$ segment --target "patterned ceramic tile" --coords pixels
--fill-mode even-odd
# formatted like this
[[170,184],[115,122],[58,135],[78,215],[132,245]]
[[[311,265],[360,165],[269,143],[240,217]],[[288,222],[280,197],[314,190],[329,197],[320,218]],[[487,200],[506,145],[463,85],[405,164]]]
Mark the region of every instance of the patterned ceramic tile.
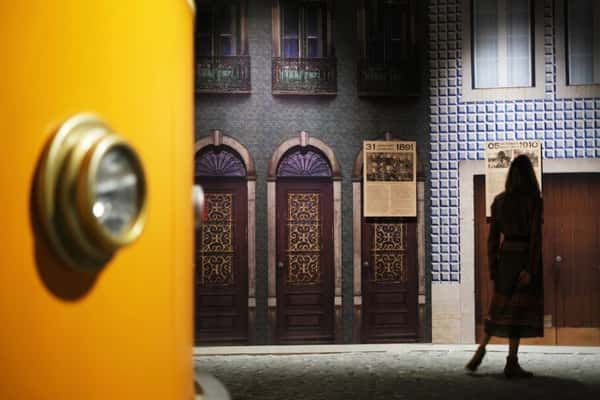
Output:
[[430,0],[428,10],[429,32],[430,98],[430,170],[431,204],[430,217],[431,269],[433,281],[460,281],[459,225],[458,216],[459,203],[458,190],[446,190],[458,187],[457,167],[460,160],[482,160],[484,141],[524,139],[540,139],[544,143],[544,158],[571,158],[598,157],[600,153],[600,99],[555,99],[555,69],[552,0],[544,0],[545,24],[544,50],[546,66],[544,79],[546,91],[542,100],[464,102],[461,97],[462,73],[461,59],[462,43],[459,35],[462,30],[461,0]]

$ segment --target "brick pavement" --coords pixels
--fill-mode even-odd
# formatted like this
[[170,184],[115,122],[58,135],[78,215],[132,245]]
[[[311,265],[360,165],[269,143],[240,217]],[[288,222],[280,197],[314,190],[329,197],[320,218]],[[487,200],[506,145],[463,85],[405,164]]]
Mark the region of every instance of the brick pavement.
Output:
[[224,383],[234,400],[283,399],[507,399],[518,396],[527,399],[600,399],[600,347],[546,347],[522,346],[520,357],[521,364],[536,374],[534,378],[525,380],[506,380],[502,374],[506,355],[506,346],[488,346],[488,353],[476,374],[469,374],[464,369],[464,365],[472,355],[476,347],[472,345],[445,346],[416,344],[410,345],[316,346],[302,346],[214,348],[196,349],[195,360],[197,370],[211,373]]

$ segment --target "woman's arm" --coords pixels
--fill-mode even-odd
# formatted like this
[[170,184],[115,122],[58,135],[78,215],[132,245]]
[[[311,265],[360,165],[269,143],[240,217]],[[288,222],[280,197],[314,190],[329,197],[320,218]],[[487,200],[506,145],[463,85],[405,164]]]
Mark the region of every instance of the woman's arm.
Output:
[[497,219],[497,203],[495,199],[491,207],[490,229],[488,237],[488,264],[490,272],[490,278],[494,281],[498,267],[498,254],[500,242],[500,235],[501,231],[500,226]]

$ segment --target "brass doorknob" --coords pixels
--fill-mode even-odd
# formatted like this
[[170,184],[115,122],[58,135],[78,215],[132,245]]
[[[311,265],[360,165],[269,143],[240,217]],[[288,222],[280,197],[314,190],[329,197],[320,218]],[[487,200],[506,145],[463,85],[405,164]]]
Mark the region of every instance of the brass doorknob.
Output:
[[144,170],[141,160],[132,145],[115,133],[112,128],[93,114],[77,114],[64,122],[52,138],[41,159],[36,179],[35,194],[38,219],[54,252],[70,267],[88,270],[100,270],[118,250],[136,240],[145,227],[147,197]]

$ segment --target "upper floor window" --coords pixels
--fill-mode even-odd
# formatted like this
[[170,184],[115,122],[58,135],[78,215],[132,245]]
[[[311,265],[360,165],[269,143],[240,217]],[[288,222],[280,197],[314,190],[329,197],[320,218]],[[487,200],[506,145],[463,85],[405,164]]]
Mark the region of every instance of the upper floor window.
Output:
[[596,0],[571,0],[567,2],[566,16],[567,36],[567,57],[568,83],[571,85],[579,85],[600,84],[600,2]]
[[359,0],[358,5],[358,16],[359,50],[360,54],[358,70],[359,78],[359,94],[364,96],[379,95],[411,95],[416,94],[419,83],[415,34],[415,2],[411,0]]
[[330,95],[337,93],[337,83],[336,62],[332,38],[332,12],[333,0],[273,0],[273,29],[272,90],[273,94],[291,94]]
[[196,54],[199,56],[232,56],[239,55],[241,50],[240,23],[240,6],[239,2],[229,1],[199,1],[198,6],[196,22]]
[[558,98],[591,97],[600,97],[600,2],[596,0],[554,0],[556,67],[556,93]]
[[325,46],[323,33],[325,29],[324,24],[324,4],[319,2],[300,2],[286,1],[281,4],[282,23],[281,30],[283,56],[287,58],[316,58],[324,56]]
[[246,0],[199,0],[197,6],[195,41],[196,76],[196,92],[203,93],[250,93],[250,59],[247,54],[246,23]]
[[543,0],[463,0],[464,29],[463,34],[463,65],[464,69],[463,94],[466,100],[544,98],[543,19]]
[[532,86],[532,33],[532,19],[530,1],[526,0],[473,0],[473,49],[474,87],[479,88],[512,87]]
[[367,33],[366,44],[367,59],[371,65],[398,65],[403,61],[408,61],[408,57],[413,43],[412,32],[410,2],[406,0],[377,0],[366,2],[366,29]]

